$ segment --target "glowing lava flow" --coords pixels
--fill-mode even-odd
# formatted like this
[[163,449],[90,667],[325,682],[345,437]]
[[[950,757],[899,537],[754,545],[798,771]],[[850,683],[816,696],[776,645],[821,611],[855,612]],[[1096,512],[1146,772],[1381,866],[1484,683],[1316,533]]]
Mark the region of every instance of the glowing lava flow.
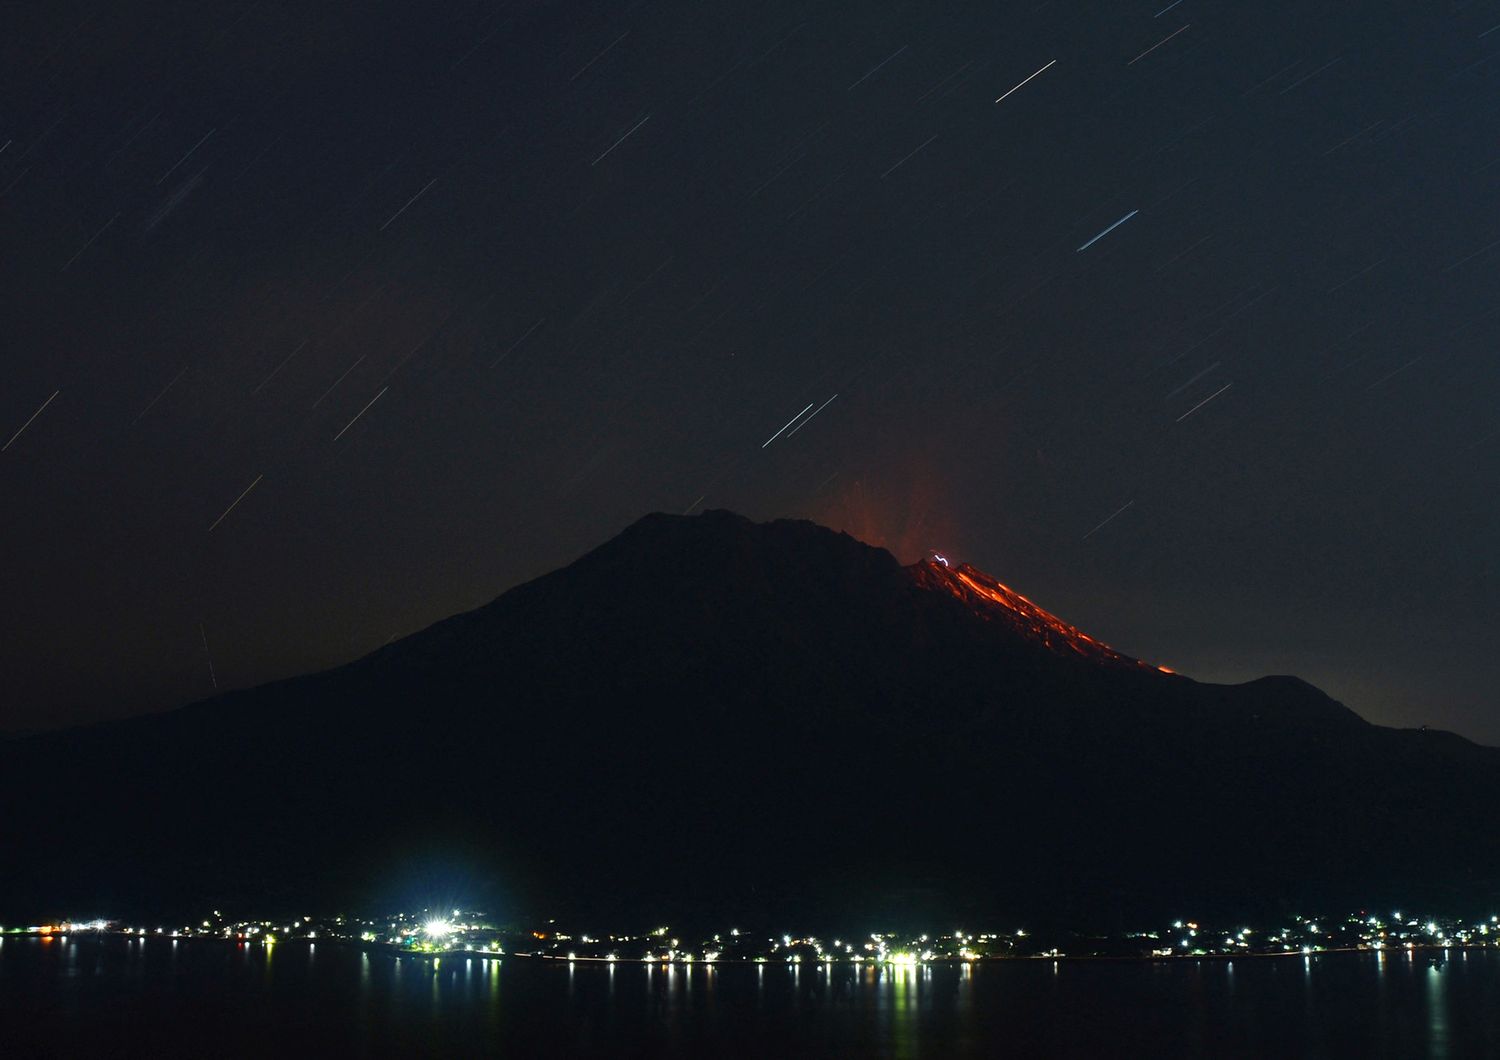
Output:
[[1171,670],[1143,662],[1125,655],[1079,630],[983,572],[967,564],[953,566],[942,556],[919,563],[917,571],[919,583],[946,591],[972,607],[979,616],[989,619],[1003,619],[1023,637],[1060,654],[1073,654],[1092,661],[1171,674]]

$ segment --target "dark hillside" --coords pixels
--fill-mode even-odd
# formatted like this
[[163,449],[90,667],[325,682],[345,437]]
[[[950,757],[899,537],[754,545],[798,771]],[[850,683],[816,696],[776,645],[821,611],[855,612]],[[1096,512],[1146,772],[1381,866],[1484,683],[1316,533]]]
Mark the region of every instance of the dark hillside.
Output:
[[628,917],[900,918],[948,915],[1103,921],[1162,912],[1381,901],[1473,904],[1499,897],[1500,752],[1441,733],[1381,729],[1296,678],[1271,677],[1239,686],[1203,685],[1113,652],[977,570],[934,560],[903,568],[888,553],[806,522],[754,523],[724,511],[695,517],[649,516],[573,564],[339,669],[229,695],[147,719],[14,741],[2,747],[5,868],[0,895],[3,916],[181,911],[207,902],[327,906],[380,898],[416,879],[493,893],[511,908]]

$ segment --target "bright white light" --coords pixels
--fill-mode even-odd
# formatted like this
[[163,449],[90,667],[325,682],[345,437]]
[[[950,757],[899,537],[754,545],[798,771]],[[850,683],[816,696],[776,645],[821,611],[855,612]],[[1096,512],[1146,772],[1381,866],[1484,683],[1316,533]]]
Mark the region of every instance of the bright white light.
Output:
[[438,939],[445,938],[453,932],[453,926],[449,921],[442,919],[433,919],[426,922],[423,927],[424,933],[431,938]]

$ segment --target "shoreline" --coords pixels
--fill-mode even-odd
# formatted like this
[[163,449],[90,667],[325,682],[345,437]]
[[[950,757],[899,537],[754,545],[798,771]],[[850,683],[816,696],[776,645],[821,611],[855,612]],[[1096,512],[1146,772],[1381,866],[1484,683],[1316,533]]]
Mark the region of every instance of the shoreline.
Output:
[[1188,961],[1228,962],[1247,959],[1278,960],[1315,957],[1334,954],[1364,954],[1382,957],[1393,954],[1489,952],[1500,948],[1494,944],[1419,944],[1388,947],[1360,946],[1329,947],[1305,952],[1301,949],[1236,953],[1206,953],[1119,955],[1055,954],[962,957],[936,957],[914,961],[866,960],[836,960],[797,962],[764,958],[722,958],[706,959],[570,956],[522,951],[503,952],[484,949],[455,948],[450,950],[422,951],[384,943],[337,937],[315,938],[301,937],[267,942],[263,939],[80,930],[67,932],[20,931],[0,937],[66,941],[75,938],[211,943],[272,951],[281,947],[310,948],[320,943],[399,959],[417,959],[435,962],[452,957],[500,961],[505,959],[554,964],[631,965],[690,969],[697,965],[711,968],[784,966],[799,967],[901,968],[1035,963],[1112,964],[1180,963]]

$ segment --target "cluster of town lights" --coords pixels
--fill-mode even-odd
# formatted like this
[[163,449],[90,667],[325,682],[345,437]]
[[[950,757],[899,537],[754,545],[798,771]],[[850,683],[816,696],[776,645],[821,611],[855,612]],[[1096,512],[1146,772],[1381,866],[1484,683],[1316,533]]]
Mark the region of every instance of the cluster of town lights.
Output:
[[198,924],[151,928],[104,919],[72,920],[0,930],[51,938],[92,934],[122,936],[137,944],[151,937],[230,940],[237,944],[266,946],[323,939],[416,954],[470,953],[489,959],[505,956],[574,962],[638,962],[649,966],[739,963],[829,966],[836,963],[904,969],[935,962],[962,963],[1011,958],[1115,957],[1180,958],[1302,954],[1356,950],[1371,951],[1500,947],[1500,917],[1478,920],[1361,913],[1339,918],[1294,916],[1270,927],[1213,927],[1195,920],[1176,920],[1158,929],[1105,936],[1069,934],[1035,937],[1022,930],[974,934],[959,930],[944,934],[872,933],[852,941],[805,936],[753,937],[736,929],[688,944],[667,926],[636,934],[573,934],[550,923],[532,930],[500,926],[481,914],[452,909],[367,918],[349,916],[235,920],[218,911]]

